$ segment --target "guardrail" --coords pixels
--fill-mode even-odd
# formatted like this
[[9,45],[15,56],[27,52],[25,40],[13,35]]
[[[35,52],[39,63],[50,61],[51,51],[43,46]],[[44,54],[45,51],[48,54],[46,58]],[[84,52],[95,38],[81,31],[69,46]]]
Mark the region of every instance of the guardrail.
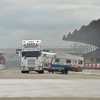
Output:
[[93,75],[100,75],[100,70],[87,69],[84,69],[83,72],[84,74]]

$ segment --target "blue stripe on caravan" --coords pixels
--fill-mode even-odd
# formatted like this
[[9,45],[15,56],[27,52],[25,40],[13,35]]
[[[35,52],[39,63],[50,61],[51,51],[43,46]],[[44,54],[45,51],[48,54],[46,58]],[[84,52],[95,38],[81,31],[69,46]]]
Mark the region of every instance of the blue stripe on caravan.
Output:
[[69,68],[71,66],[69,65],[59,65],[51,64],[51,67],[65,67]]

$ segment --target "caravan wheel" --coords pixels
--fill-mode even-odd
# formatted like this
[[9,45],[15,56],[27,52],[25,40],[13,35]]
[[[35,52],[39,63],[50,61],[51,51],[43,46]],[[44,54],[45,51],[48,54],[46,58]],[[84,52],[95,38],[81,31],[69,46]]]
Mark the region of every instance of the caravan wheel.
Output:
[[60,71],[62,72],[63,75],[65,72],[65,70]]
[[66,68],[65,70],[65,74],[68,74],[68,70]]

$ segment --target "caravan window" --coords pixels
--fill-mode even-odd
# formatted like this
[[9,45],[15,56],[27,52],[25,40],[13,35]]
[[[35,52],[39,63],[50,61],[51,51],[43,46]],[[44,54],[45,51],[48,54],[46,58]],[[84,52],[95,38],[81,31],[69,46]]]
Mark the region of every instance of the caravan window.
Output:
[[59,62],[59,59],[55,59],[55,62]]
[[71,63],[71,60],[66,60],[66,63]]
[[77,61],[75,59],[74,63],[77,64]]
[[81,60],[79,60],[79,64],[82,64],[84,62]]

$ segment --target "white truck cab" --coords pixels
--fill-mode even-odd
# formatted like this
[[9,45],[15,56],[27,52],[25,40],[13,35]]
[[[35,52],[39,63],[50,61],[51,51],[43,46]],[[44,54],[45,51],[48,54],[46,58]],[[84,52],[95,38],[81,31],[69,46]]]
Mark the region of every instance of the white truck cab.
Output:
[[22,43],[22,49],[21,64],[21,72],[24,73],[29,73],[29,71],[35,71],[39,73],[44,73],[44,69],[42,61],[42,41],[40,40],[23,40]]

